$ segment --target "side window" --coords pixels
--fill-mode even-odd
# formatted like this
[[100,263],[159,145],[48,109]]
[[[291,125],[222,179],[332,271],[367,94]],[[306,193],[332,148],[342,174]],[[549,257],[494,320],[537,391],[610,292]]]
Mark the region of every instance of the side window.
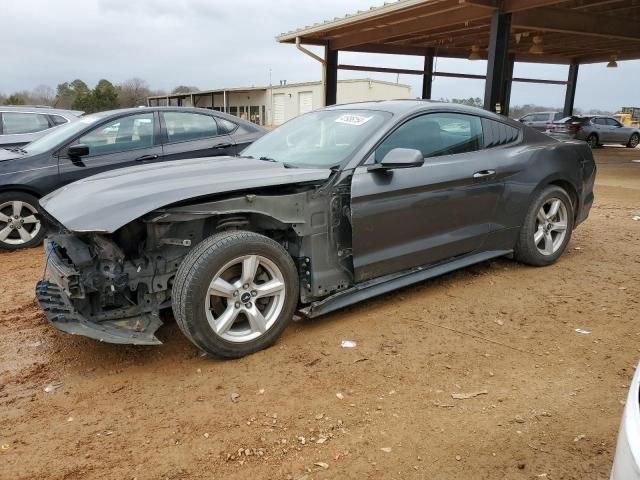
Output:
[[504,123],[489,119],[483,117],[482,122],[484,138],[484,144],[485,148],[490,148],[508,144],[517,141],[520,134],[520,130]]
[[476,151],[483,147],[483,138],[481,122],[480,118],[475,116],[455,113],[435,113],[421,116],[408,121],[393,132],[376,150],[375,158],[376,162],[380,162],[388,152],[395,148],[406,148],[420,150],[425,158]]
[[537,114],[533,115],[533,121],[541,122],[545,122],[549,120],[549,115],[547,114]]
[[10,112],[2,112],[2,131],[4,135],[33,133],[45,130],[49,128],[49,123],[45,115],[32,113]]
[[618,127],[622,126],[621,125],[617,120],[611,118],[607,118],[606,121],[609,126]]
[[180,112],[165,112],[163,114],[169,143],[189,141],[205,138],[213,137],[218,135],[218,129],[214,117],[208,115]]
[[216,120],[217,120],[219,133],[223,134],[227,134],[232,132],[236,129],[238,125],[228,120],[217,117]]
[[101,155],[149,147],[153,146],[154,142],[153,131],[153,113],[146,113],[122,117],[102,125],[91,131],[80,138],[77,143],[89,146],[91,156]]
[[606,125],[606,122],[604,118],[595,118],[593,121],[594,124],[599,125]]
[[67,119],[59,115],[49,115],[50,118],[53,123],[53,125],[57,126],[60,125],[67,123],[68,121]]
[[533,115],[529,114],[521,118],[520,120],[524,122],[528,122],[533,120]]
[[556,112],[554,116],[553,121],[558,121],[564,118],[563,113],[564,112]]

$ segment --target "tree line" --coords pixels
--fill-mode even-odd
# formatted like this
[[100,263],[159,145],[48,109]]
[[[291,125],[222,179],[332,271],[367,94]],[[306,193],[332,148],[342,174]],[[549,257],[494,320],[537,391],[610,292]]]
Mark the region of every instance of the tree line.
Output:
[[[14,92],[8,95],[0,94],[0,105],[41,105],[64,109],[80,110],[89,113],[120,108],[136,107],[146,104],[146,98],[150,96],[167,94],[165,90],[152,90],[145,80],[138,78],[132,78],[115,85],[107,79],[101,79],[92,89],[83,81],[79,79],[57,85],[55,90],[49,86],[41,85],[33,89]],[[181,93],[199,91],[196,87],[182,85],[173,89],[171,93]]]

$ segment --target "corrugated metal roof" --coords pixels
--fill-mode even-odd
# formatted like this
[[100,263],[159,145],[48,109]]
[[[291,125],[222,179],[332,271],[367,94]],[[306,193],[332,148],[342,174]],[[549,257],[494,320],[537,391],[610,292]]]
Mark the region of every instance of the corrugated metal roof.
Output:
[[380,15],[384,15],[417,5],[433,3],[433,4],[441,2],[443,0],[398,0],[394,2],[386,2],[381,6],[373,6],[366,10],[360,10],[356,13],[352,14],[346,14],[342,17],[336,17],[332,20],[325,20],[324,22],[318,23],[287,32],[282,33],[275,38],[279,42],[287,42],[295,39],[296,37],[308,35],[355,22],[370,19]]

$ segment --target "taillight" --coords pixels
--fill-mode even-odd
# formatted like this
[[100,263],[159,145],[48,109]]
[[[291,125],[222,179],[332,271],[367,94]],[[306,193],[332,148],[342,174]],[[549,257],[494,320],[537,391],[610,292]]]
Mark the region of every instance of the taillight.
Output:
[[554,124],[552,123],[547,123],[546,125],[546,129],[549,130],[553,130],[554,128]]
[[570,132],[577,133],[581,128],[581,124],[579,123],[569,123],[567,126],[567,128]]

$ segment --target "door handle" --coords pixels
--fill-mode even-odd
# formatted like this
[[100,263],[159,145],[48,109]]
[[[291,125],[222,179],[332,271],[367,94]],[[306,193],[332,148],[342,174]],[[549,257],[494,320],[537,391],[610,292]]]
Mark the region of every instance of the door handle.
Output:
[[229,148],[233,146],[233,144],[229,143],[221,143],[223,144],[219,144],[214,147],[216,149],[224,149]]
[[496,170],[484,170],[474,173],[473,178],[477,179],[482,178],[493,176],[496,174]]
[[152,154],[154,155],[148,154],[150,155],[144,155],[139,157],[134,160],[137,161],[141,162],[145,161],[154,160],[158,158],[158,155],[156,154]]

